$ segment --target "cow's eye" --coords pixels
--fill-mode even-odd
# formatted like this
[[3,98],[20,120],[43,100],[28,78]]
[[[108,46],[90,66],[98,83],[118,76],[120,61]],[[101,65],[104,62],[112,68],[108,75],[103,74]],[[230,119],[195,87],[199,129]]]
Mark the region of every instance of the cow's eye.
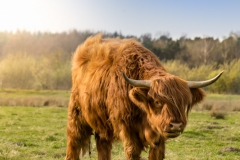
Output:
[[161,106],[162,108],[162,103],[160,101],[156,100],[157,101],[154,101],[156,107],[160,108]]

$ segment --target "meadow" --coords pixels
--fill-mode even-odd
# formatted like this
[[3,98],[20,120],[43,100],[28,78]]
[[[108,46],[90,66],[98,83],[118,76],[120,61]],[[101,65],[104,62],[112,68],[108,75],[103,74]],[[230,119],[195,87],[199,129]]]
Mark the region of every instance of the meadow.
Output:
[[[0,160],[23,160],[42,159],[47,160],[64,159],[66,147],[66,134],[67,112],[67,104],[70,91],[50,91],[12,90],[2,89],[0,93]],[[184,133],[178,138],[168,140],[166,147],[166,160],[240,160],[240,112],[234,109],[239,107],[240,95],[227,95],[209,94],[206,98],[204,102],[195,107],[189,115],[189,121]],[[112,156],[112,160],[124,160],[125,158],[121,142],[118,142],[113,145]],[[91,147],[91,155],[86,154],[82,159],[93,160],[97,159],[97,153],[94,139],[92,136]],[[218,111],[225,114],[220,118],[212,116],[213,111]],[[142,154],[143,159],[147,159],[147,149]]]

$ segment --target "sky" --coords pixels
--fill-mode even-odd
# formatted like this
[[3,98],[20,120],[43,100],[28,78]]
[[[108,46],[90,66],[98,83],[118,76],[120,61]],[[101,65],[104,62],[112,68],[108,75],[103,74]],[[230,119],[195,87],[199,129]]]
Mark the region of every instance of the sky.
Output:
[[153,38],[162,35],[168,35],[174,39],[178,39],[183,36],[190,38],[199,37],[210,37],[219,38],[228,37],[232,31],[233,32],[240,33],[240,0],[0,0],[0,31],[10,31],[14,32],[18,30],[24,30],[32,32],[42,31],[43,32],[60,32],[69,31],[75,29],[79,31],[85,31],[87,30],[95,32],[101,31],[112,33],[116,31],[121,33],[126,36],[129,35],[140,36],[147,33],[151,34]]

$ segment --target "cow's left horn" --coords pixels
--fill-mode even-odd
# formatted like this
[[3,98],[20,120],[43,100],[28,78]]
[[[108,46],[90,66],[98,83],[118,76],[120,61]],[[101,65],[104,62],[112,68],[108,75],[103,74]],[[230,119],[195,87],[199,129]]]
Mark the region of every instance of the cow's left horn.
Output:
[[134,86],[135,87],[143,87],[150,88],[151,82],[150,80],[137,80],[131,79],[126,76],[124,72],[122,72],[123,76],[127,83],[128,83]]
[[209,80],[203,81],[187,81],[187,83],[190,89],[191,88],[198,88],[205,87],[212,84],[213,83],[222,75],[223,71],[221,72],[216,76],[213,78]]

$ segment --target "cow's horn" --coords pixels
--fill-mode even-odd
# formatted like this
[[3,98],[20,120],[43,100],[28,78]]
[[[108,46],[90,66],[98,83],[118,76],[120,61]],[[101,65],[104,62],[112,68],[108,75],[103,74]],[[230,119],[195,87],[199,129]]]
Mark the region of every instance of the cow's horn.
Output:
[[151,81],[149,80],[137,80],[131,79],[126,76],[124,72],[122,72],[123,76],[127,83],[128,83],[134,86],[135,87],[143,87],[150,88]]
[[221,72],[216,76],[213,78],[209,80],[203,81],[187,81],[187,83],[190,89],[191,88],[198,88],[205,87],[212,84],[213,83],[222,75],[223,71]]

